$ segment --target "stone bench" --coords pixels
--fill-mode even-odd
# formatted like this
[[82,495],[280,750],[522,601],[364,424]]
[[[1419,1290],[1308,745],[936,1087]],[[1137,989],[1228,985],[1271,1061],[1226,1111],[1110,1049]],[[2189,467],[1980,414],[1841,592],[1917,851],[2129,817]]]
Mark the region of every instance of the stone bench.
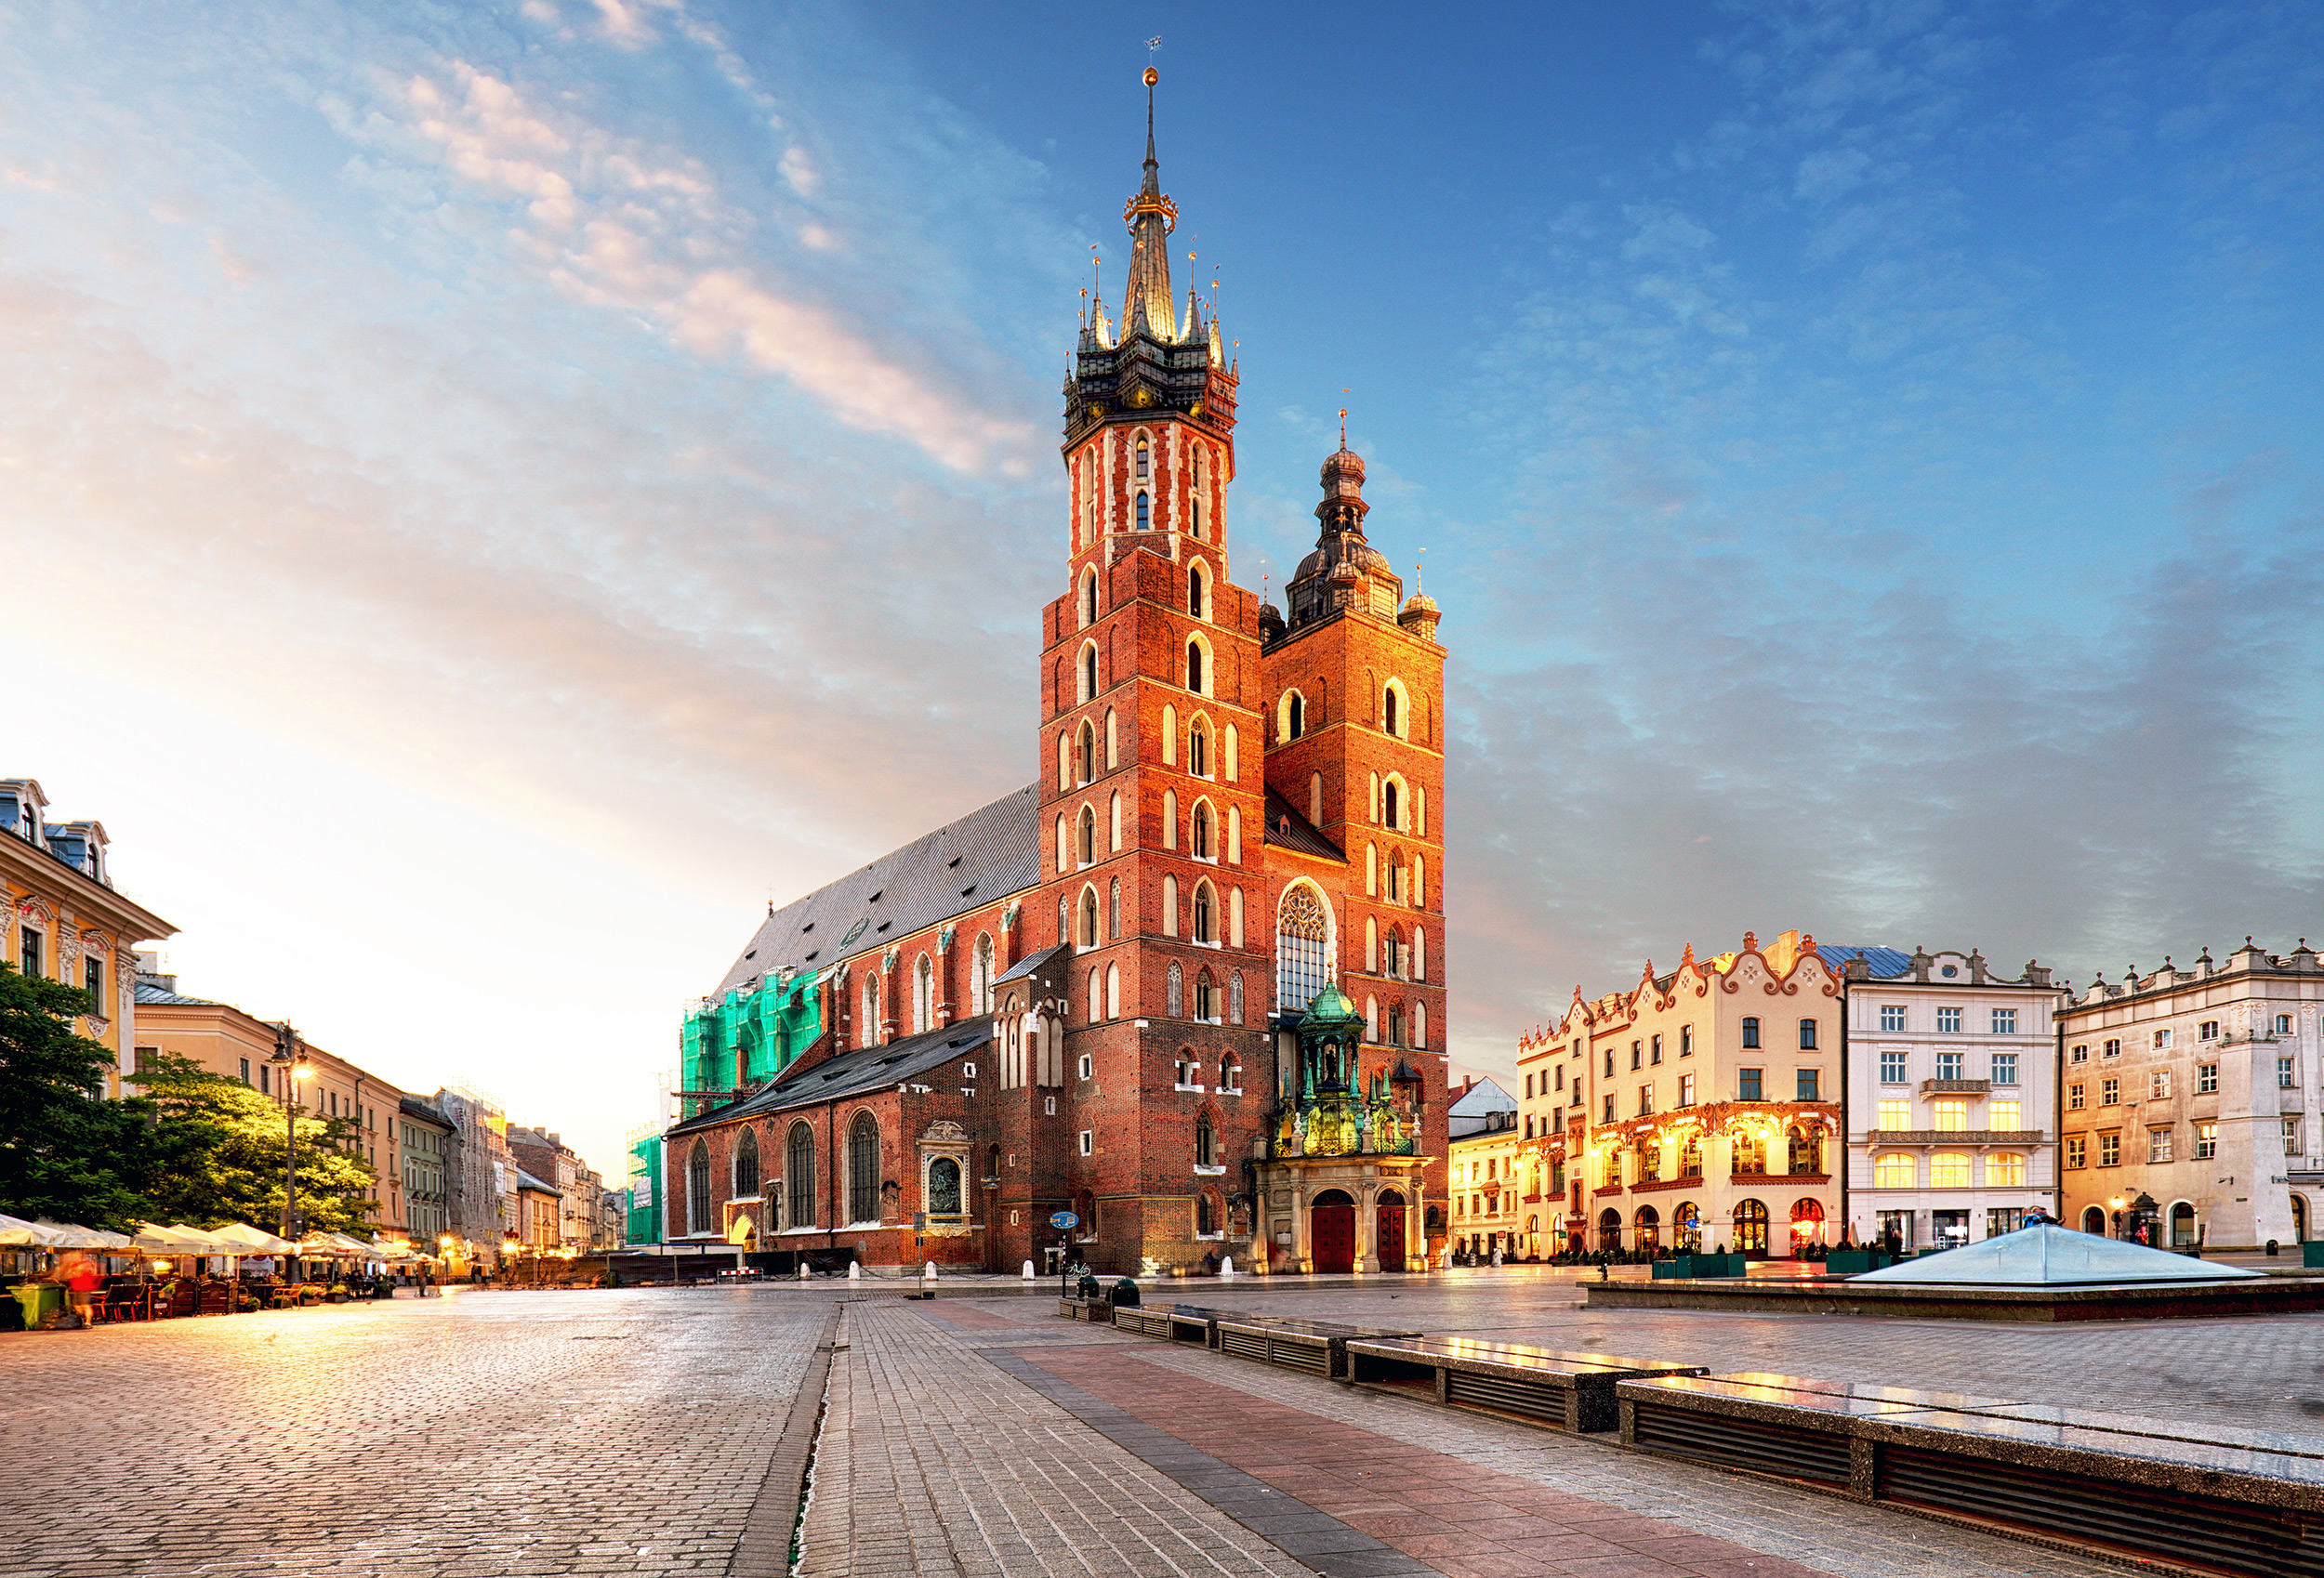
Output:
[[1071,1295],[1060,1297],[1059,1315],[1063,1318],[1095,1323],[1112,1323],[1114,1307],[1109,1299],[1087,1299]]
[[1350,1382],[1425,1396],[1439,1403],[1478,1410],[1578,1433],[1615,1431],[1620,1419],[1615,1384],[1625,1379],[1664,1375],[1698,1376],[1705,1367],[1643,1361],[1589,1351],[1562,1351],[1456,1336],[1348,1341],[1346,1377]]
[[1214,1344],[1221,1352],[1335,1378],[1347,1374],[1347,1346],[1350,1341],[1408,1337],[1421,1335],[1407,1329],[1392,1330],[1291,1318],[1240,1317],[1214,1322]]
[[1249,1320],[1253,1318],[1240,1312],[1180,1304],[1171,1306],[1116,1307],[1112,1314],[1115,1328],[1165,1340],[1215,1346],[1213,1328],[1218,1320]]
[[1757,1373],[1727,1376],[1631,1379],[1617,1383],[1623,1446],[1765,1475],[1963,1524],[2092,1550],[2252,1578],[2324,1578],[2324,1438],[1966,1396]]

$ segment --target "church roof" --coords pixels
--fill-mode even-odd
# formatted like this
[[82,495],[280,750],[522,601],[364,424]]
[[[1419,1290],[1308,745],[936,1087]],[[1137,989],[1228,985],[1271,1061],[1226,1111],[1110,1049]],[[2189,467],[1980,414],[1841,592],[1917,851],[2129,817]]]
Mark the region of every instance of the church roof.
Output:
[[1040,875],[1040,842],[1037,827],[1039,785],[1037,781],[962,817],[770,914],[718,986],[715,996],[787,967],[797,971],[820,970],[861,953],[886,946],[920,929],[1035,886]]
[[956,1059],[971,1054],[992,1040],[994,1021],[990,1017],[980,1017],[878,1046],[848,1051],[789,1074],[737,1100],[672,1126],[667,1132],[674,1135],[867,1093],[906,1083]]
[[1265,793],[1265,844],[1285,848],[1335,861],[1345,861],[1346,855],[1290,803],[1287,798],[1270,786]]
[[1852,1278],[1851,1282],[1980,1286],[2094,1286],[2242,1280],[2264,1274],[2076,1230],[2055,1224],[2039,1224],[1932,1256],[1921,1256]]

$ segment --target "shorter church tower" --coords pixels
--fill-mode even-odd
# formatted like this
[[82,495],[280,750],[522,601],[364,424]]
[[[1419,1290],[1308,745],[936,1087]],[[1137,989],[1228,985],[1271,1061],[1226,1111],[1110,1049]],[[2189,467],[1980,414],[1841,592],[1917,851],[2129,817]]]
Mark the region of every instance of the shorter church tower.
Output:
[[1299,1266],[1319,1270],[1413,1266],[1445,1227],[1424,1203],[1444,1200],[1446,1083],[1442,884],[1443,689],[1445,649],[1436,641],[1437,606],[1420,594],[1406,599],[1390,560],[1366,539],[1365,463],[1342,443],[1322,465],[1318,542],[1286,586],[1288,620],[1271,607],[1261,610],[1271,865],[1277,875],[1278,1109],[1265,1188],[1274,1238]]

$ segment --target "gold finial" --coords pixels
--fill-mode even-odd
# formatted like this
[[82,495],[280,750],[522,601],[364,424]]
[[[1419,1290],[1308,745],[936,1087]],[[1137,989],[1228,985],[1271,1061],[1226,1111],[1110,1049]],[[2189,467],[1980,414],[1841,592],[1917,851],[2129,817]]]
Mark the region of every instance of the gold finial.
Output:
[[1143,85],[1152,89],[1158,82],[1158,72],[1154,67],[1150,66],[1143,72]]

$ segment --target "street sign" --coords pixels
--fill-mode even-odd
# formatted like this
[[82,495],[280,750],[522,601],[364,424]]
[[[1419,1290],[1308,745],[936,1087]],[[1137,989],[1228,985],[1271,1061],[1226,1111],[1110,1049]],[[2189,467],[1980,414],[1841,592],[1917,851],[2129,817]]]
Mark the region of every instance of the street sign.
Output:
[[1080,1219],[1076,1213],[1069,1211],[1061,1211],[1052,1215],[1049,1219],[1051,1226],[1060,1230],[1069,1230],[1078,1225]]

